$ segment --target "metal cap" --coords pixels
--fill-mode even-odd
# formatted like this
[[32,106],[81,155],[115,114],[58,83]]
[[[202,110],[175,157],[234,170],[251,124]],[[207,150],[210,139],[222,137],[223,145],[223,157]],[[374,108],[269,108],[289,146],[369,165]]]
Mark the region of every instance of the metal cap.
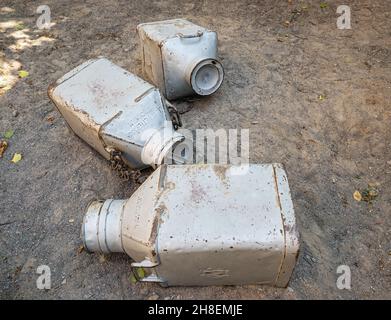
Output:
[[124,200],[114,200],[110,199],[103,202],[101,201],[95,201],[90,204],[84,217],[82,227],[82,239],[85,249],[89,252],[99,252],[103,253],[120,252],[124,252],[122,244],[121,234],[123,206],[125,202]]
[[190,78],[190,84],[195,92],[200,95],[209,95],[213,93],[221,86],[224,76],[224,71],[222,65],[218,60],[214,59],[205,59],[196,64],[191,73]]

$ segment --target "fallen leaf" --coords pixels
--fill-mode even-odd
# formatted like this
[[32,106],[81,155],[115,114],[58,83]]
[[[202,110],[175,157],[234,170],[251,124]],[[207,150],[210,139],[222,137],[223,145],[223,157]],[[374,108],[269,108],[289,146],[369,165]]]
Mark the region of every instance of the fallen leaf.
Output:
[[361,201],[362,200],[362,196],[360,192],[356,190],[353,194],[353,198],[357,201]]
[[80,254],[85,250],[84,245],[81,245],[78,249],[77,254]]
[[138,281],[133,273],[132,273],[129,280],[130,280],[131,284],[136,284]]
[[324,96],[326,95],[320,94],[318,97],[319,100],[321,101],[325,100],[326,97]]
[[10,130],[7,130],[4,135],[4,138],[9,139],[14,135],[14,132],[11,128]]
[[324,2],[321,2],[320,4],[320,8],[323,9],[327,8],[328,6],[328,4]]
[[145,276],[145,272],[143,268],[141,267],[137,267],[139,268],[132,268],[132,273],[129,280],[133,284],[137,283],[140,280],[138,279],[143,279]]
[[6,149],[7,149],[8,145],[7,141],[0,141],[0,158],[2,157]]
[[15,153],[11,161],[14,163],[18,163],[22,158],[22,155],[19,153]]
[[18,73],[19,77],[22,78],[27,78],[25,77],[29,76],[29,72],[25,70],[20,70]]
[[378,189],[374,186],[370,184],[368,184],[368,187],[364,190],[362,192],[362,200],[366,202],[370,203],[377,198],[378,194],[379,194]]
[[49,122],[53,122],[55,118],[53,117],[55,116],[50,115],[52,116],[47,117],[47,119],[45,119]]
[[143,268],[141,267],[137,268],[136,269],[136,274],[138,279],[141,279],[145,277],[145,272]]
[[22,30],[26,28],[24,24],[22,23],[18,23],[15,27],[16,30]]

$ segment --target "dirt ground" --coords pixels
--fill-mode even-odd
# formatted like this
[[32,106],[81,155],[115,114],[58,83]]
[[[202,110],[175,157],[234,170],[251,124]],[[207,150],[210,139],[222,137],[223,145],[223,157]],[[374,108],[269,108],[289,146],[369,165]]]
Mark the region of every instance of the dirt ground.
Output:
[[[53,25],[50,30],[39,30],[36,26],[38,1],[2,1],[0,5],[0,44],[1,48],[0,129],[1,137],[8,130],[14,130],[0,164],[0,298],[5,299],[235,299],[314,299],[329,298],[344,299],[391,298],[391,178],[391,2],[379,0],[271,1],[123,1],[43,1],[50,7]],[[176,103],[183,113],[182,120],[186,128],[250,128],[250,162],[259,163],[282,162],[287,170],[301,239],[301,249],[294,273],[287,289],[253,286],[162,288],[156,284],[130,283],[130,258],[120,254],[106,256],[81,252],[80,227],[87,204],[94,198],[128,198],[139,185],[140,180],[123,182],[105,160],[72,133],[47,96],[47,85],[87,59],[101,55],[141,76],[141,64],[136,25],[140,23],[182,17],[217,31],[219,36],[219,52],[226,74],[221,90],[209,97]],[[341,4],[351,5],[352,30],[338,30],[336,7]],[[45,291],[36,288],[37,267],[44,264],[51,268],[52,289]],[[339,290],[336,285],[338,265],[348,265],[351,270],[351,290]],[[353,192],[365,190],[369,183],[378,189],[378,197],[370,203],[353,199]],[[23,155],[18,163],[10,162],[15,152]],[[17,77],[20,70],[29,71],[28,77]]]

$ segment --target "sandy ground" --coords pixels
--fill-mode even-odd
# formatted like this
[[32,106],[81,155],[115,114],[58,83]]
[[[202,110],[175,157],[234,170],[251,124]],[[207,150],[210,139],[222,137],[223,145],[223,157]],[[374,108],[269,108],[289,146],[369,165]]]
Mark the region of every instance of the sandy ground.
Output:
[[[382,0],[330,1],[321,9],[321,1],[200,1],[195,3],[164,0],[158,1],[45,1],[51,8],[53,26],[47,32],[35,26],[37,1],[1,1],[0,5],[1,74],[10,83],[0,89],[0,134],[12,128],[14,135],[8,140],[9,146],[0,162],[0,297],[14,299],[82,299],[86,298],[153,299],[232,299],[391,298],[391,225],[390,221],[391,127],[391,2]],[[250,128],[250,156],[252,163],[282,162],[287,170],[301,237],[301,252],[288,289],[279,289],[262,286],[162,288],[155,284],[130,284],[130,259],[124,255],[101,256],[80,252],[80,227],[86,206],[92,198],[128,198],[139,185],[140,181],[123,182],[105,160],[73,134],[46,95],[48,84],[87,59],[101,55],[141,76],[139,45],[135,29],[137,23],[181,17],[218,31],[220,54],[226,73],[222,88],[211,97],[178,103],[185,128]],[[339,4],[349,4],[352,10],[352,30],[338,30],[336,9]],[[36,289],[37,267],[43,264],[50,266],[52,275],[52,289],[45,291]],[[349,265],[352,276],[351,290],[339,290],[336,285],[338,265]],[[353,191],[366,189],[369,183],[376,185],[379,195],[371,204],[353,200]],[[11,162],[14,153],[21,153],[23,158],[16,164]],[[18,78],[18,70],[28,70],[27,78]]]

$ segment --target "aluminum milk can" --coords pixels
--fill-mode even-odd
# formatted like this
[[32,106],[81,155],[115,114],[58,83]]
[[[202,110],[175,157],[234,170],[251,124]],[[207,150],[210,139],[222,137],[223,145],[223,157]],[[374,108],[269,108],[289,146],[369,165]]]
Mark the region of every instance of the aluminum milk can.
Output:
[[159,165],[170,152],[175,145],[185,138],[174,130],[167,107],[167,103],[157,88],[116,65],[104,58],[99,58],[87,61],[66,74],[49,87],[48,92],[49,96],[74,132],[107,159],[120,160],[130,167],[136,169]]
[[175,19],[173,20],[139,24],[137,28],[141,43],[142,51],[142,64],[144,76],[159,88],[164,96],[170,100],[196,94],[201,95],[209,95],[215,92],[220,86],[223,80],[224,74],[223,68],[217,57],[217,33],[183,19]]
[[91,252],[124,252],[134,260],[132,268],[144,268],[145,276],[139,281],[158,282],[164,286],[188,285],[192,286],[214,285],[265,284],[283,287],[287,285],[295,265],[299,246],[295,217],[286,174],[279,164],[255,164],[242,166],[199,164],[197,165],[161,165],[139,188],[128,200],[107,200],[103,202],[95,201],[89,206],[82,225],[82,237],[85,248]]

